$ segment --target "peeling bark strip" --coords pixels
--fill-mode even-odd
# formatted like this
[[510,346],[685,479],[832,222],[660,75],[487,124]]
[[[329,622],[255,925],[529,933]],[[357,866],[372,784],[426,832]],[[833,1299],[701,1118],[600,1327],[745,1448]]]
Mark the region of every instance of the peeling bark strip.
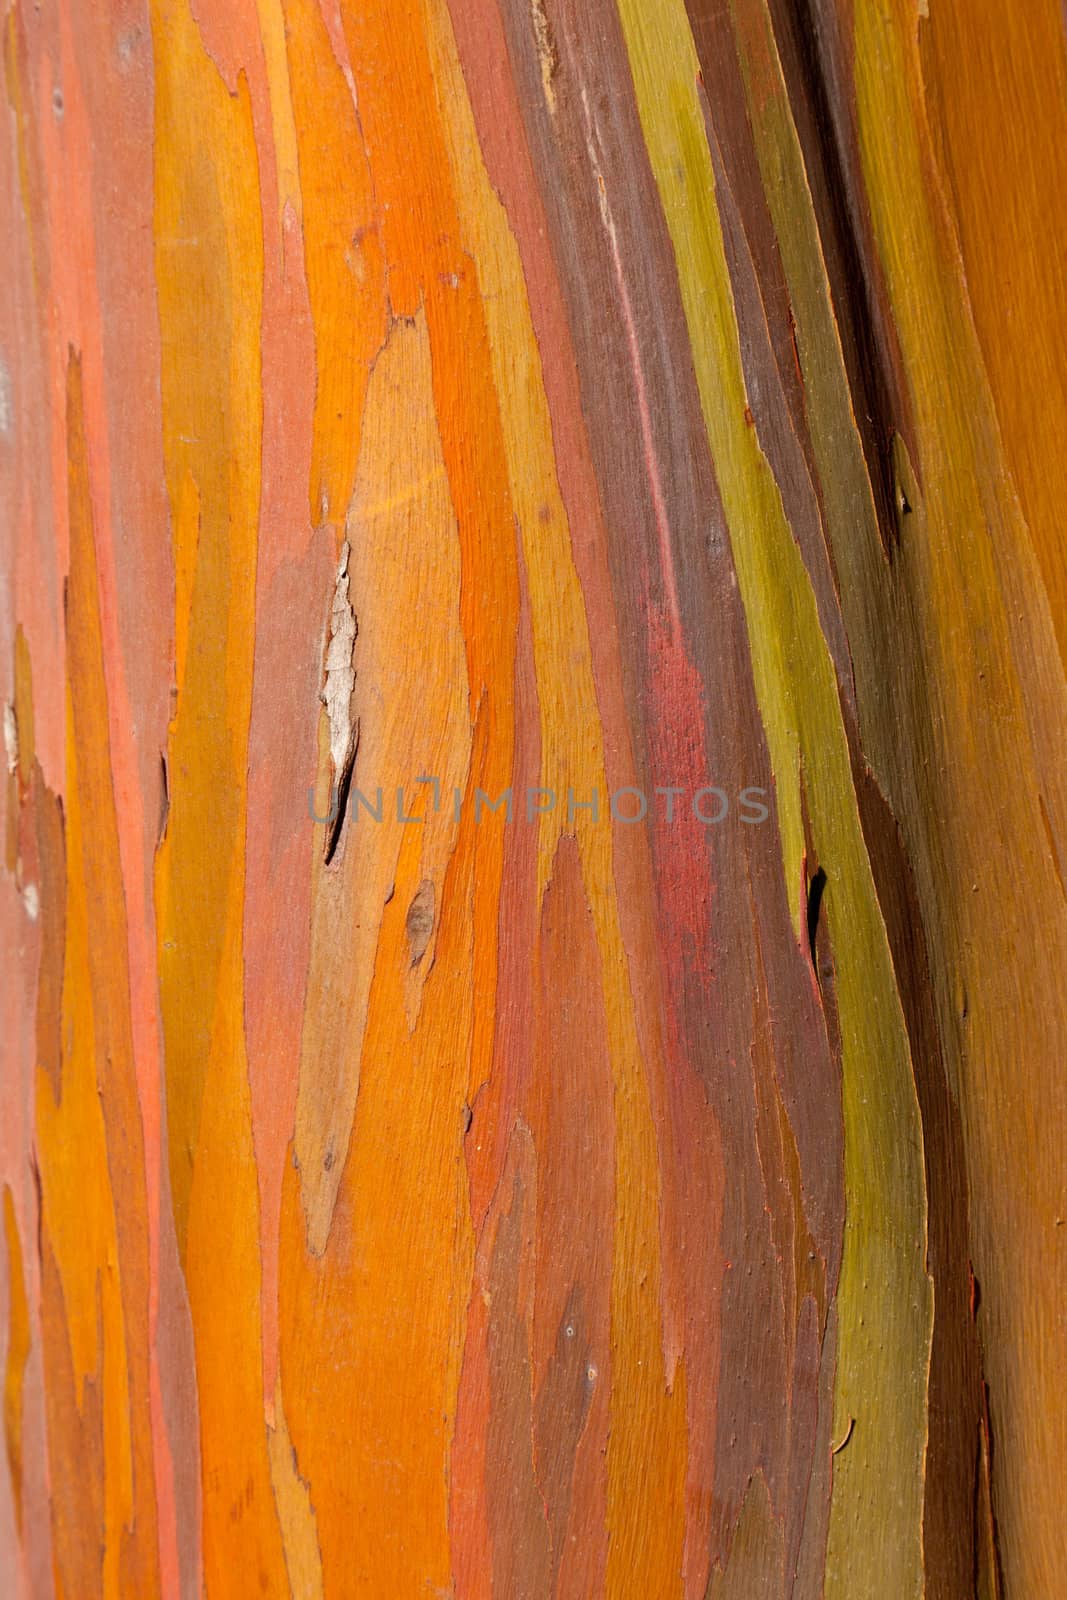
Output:
[[[268,1596],[568,1600],[1060,1600],[1067,1592],[1063,1061],[1067,1060],[1067,685],[1066,216],[1056,188],[1067,152],[1067,46],[1053,0],[106,0],[8,1],[3,24],[6,296],[0,297],[0,494],[4,1029],[0,1555],[3,1596]],[[708,826],[687,796],[762,794],[761,826]]]
[[331,792],[336,810],[329,824],[324,845],[326,863],[332,859],[344,821],[359,735],[358,721],[353,721],[353,700],[356,678],[353,657],[358,629],[350,593],[350,546],[346,539],[342,546],[331,609],[324,671],[325,683],[320,697],[328,718],[331,777]]

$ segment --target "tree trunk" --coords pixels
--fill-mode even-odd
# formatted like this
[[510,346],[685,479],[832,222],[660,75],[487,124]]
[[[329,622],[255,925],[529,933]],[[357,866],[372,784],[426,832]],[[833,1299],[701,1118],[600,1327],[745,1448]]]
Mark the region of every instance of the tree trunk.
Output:
[[1,689],[6,705],[3,1225],[0,1324],[7,1473],[0,1472],[0,1591],[19,1596],[720,1600],[1060,1600],[1067,1593],[1065,1276],[1067,708],[1067,316],[1064,305],[1067,55],[1058,0],[31,0],[6,0],[0,325]]

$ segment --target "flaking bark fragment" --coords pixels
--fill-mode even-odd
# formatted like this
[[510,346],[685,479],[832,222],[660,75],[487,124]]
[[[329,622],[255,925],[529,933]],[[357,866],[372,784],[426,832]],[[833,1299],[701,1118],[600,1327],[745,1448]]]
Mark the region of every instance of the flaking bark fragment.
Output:
[[351,548],[347,539],[342,546],[332,604],[325,660],[325,681],[320,696],[329,720],[332,787],[331,815],[326,835],[324,854],[327,865],[335,853],[344,821],[358,739],[358,723],[352,714],[355,683],[354,650],[358,627],[350,595],[349,559]]

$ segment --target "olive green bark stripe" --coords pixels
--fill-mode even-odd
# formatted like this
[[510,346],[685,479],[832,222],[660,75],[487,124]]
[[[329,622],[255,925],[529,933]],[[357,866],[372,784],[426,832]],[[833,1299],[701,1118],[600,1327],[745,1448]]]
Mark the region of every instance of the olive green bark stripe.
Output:
[[756,687],[774,768],[785,872],[795,931],[800,937],[803,845],[800,787],[801,761],[814,843],[829,879],[825,903],[835,955],[842,1044],[846,1195],[844,1255],[838,1296],[839,1346],[835,1396],[835,1437],[854,1419],[849,1446],[835,1460],[825,1594],[833,1600],[879,1600],[922,1595],[922,1529],[927,1377],[932,1323],[932,1291],[925,1269],[926,1208],[920,1121],[906,1032],[862,833],[832,660],[820,629],[814,593],[786,519],[773,475],[744,416],[747,401],[729,276],[715,199],[715,180],[698,97],[698,61],[682,0],[618,0],[641,120],[673,245],[707,431],[719,481],[749,631]]

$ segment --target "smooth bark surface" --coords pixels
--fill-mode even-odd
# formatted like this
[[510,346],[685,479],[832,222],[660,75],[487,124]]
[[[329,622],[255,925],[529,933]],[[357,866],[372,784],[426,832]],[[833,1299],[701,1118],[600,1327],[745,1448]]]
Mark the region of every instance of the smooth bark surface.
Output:
[[1057,0],[5,0],[0,327],[0,676],[6,744],[0,1318],[6,1471],[0,1471],[0,1589],[4,1596],[342,1596],[652,1600],[1063,1600],[1066,1389],[1067,831],[1067,318],[1064,307],[1067,56]]

